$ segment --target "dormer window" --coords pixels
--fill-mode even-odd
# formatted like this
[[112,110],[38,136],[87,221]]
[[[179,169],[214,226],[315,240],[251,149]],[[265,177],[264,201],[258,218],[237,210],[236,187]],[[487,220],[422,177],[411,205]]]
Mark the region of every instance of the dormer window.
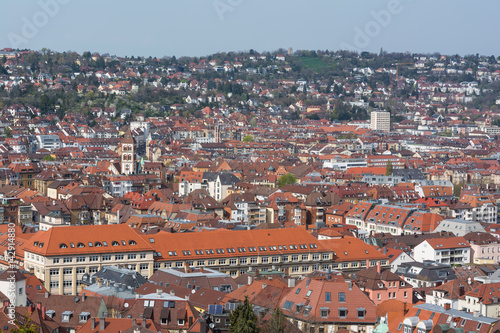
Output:
[[54,318],[55,314],[55,310],[49,310],[45,312],[46,316],[52,319]]
[[82,312],[81,314],[80,312],[79,318],[79,322],[85,322],[90,319],[90,313],[88,312]]
[[65,249],[69,247],[65,244],[63,243],[62,242],[59,246],[60,249]]
[[62,322],[69,322],[69,321],[71,317],[73,312],[71,311],[64,311],[62,314]]

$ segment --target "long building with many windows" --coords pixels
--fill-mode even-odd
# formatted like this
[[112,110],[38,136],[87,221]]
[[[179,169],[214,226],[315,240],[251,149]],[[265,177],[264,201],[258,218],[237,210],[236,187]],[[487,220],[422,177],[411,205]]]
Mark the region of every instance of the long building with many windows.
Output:
[[[266,229],[237,231],[223,230],[208,232],[186,233],[173,233],[161,232],[154,234],[140,234],[126,224],[100,225],[56,227],[38,233],[31,238],[25,247],[24,263],[36,276],[45,281],[45,286],[50,292],[58,294],[75,294],[81,291],[80,281],[85,273],[93,274],[100,270],[104,265],[117,264],[136,270],[142,275],[149,278],[156,270],[163,268],[207,267],[235,277],[250,271],[281,271],[293,276],[303,276],[316,270],[334,268],[351,272],[380,263],[383,267],[389,264],[387,258],[371,246],[358,239],[350,237],[326,241],[320,241],[303,228]],[[338,249],[339,243],[343,251]]]

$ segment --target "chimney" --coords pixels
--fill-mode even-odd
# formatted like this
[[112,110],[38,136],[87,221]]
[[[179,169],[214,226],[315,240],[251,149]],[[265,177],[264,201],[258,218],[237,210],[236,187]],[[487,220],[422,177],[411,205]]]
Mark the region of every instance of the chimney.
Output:
[[46,307],[44,306],[41,307],[42,319],[45,320],[46,318]]
[[105,318],[103,317],[99,319],[99,329],[100,331],[104,331],[105,329]]
[[459,296],[463,296],[465,292],[465,289],[463,285],[460,285],[459,288]]
[[170,295],[172,296],[175,296],[175,293],[173,289],[170,291]]
[[185,273],[190,273],[191,271],[190,267],[188,263],[185,263],[184,265]]
[[265,289],[267,286],[267,284],[262,284],[262,289]]
[[160,299],[162,296],[163,290],[161,289],[157,289],[156,291],[157,293],[157,295]]
[[133,317],[132,326],[137,326],[137,320],[138,319],[134,318]]
[[294,288],[295,286],[295,279],[293,278],[289,278],[288,281],[288,287],[290,288]]
[[385,255],[387,252],[387,247],[383,247],[383,254]]
[[255,273],[254,274],[256,278],[258,277],[260,272],[259,271],[258,269],[255,269]]
[[186,296],[185,294],[185,298],[188,302],[190,297],[190,296],[188,293]]
[[95,321],[95,317],[92,317],[91,320],[91,330],[94,330],[96,326],[94,325],[96,324]]
[[101,288],[103,283],[102,284],[102,279],[98,278],[100,279],[97,279],[97,287],[100,288]]
[[48,291],[45,291],[45,299],[48,299],[50,295]]
[[451,309],[451,305],[449,303],[445,303],[444,305],[444,309],[446,310],[450,310]]
[[370,266],[370,261],[368,258],[366,261],[366,267],[369,268]]
[[381,274],[381,264],[379,260],[376,265],[377,267],[377,273],[380,274]]
[[351,280],[347,281],[349,282],[349,290],[352,290],[352,287],[353,285]]
[[250,285],[251,285],[253,281],[253,278],[250,274],[247,279],[247,284]]
[[145,328],[146,328],[146,319],[143,318],[142,321],[142,327]]

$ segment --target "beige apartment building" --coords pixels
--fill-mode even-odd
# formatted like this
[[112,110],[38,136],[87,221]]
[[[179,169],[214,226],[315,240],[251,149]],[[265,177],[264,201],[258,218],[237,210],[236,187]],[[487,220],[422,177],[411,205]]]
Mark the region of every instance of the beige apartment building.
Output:
[[370,114],[371,121],[370,126],[371,130],[377,131],[388,132],[390,131],[390,113],[385,111],[372,111]]
[[38,231],[26,244],[24,258],[25,268],[31,271],[39,278],[45,282],[45,286],[48,291],[55,294],[77,294],[82,290],[79,282],[86,273],[91,275],[100,270],[103,266],[113,264],[118,265],[122,264],[128,268],[137,270],[142,276],[149,277],[153,272],[153,258],[154,250],[143,238],[127,225],[121,224],[119,225],[99,225],[77,226],[53,227],[46,231]]

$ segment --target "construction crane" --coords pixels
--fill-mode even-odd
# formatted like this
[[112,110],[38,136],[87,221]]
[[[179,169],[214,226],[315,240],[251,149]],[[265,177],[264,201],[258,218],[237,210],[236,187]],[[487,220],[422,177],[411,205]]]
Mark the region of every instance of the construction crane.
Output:
[[402,65],[414,65],[414,63],[396,63],[392,65],[396,65],[396,81],[398,81],[399,77],[399,66]]

